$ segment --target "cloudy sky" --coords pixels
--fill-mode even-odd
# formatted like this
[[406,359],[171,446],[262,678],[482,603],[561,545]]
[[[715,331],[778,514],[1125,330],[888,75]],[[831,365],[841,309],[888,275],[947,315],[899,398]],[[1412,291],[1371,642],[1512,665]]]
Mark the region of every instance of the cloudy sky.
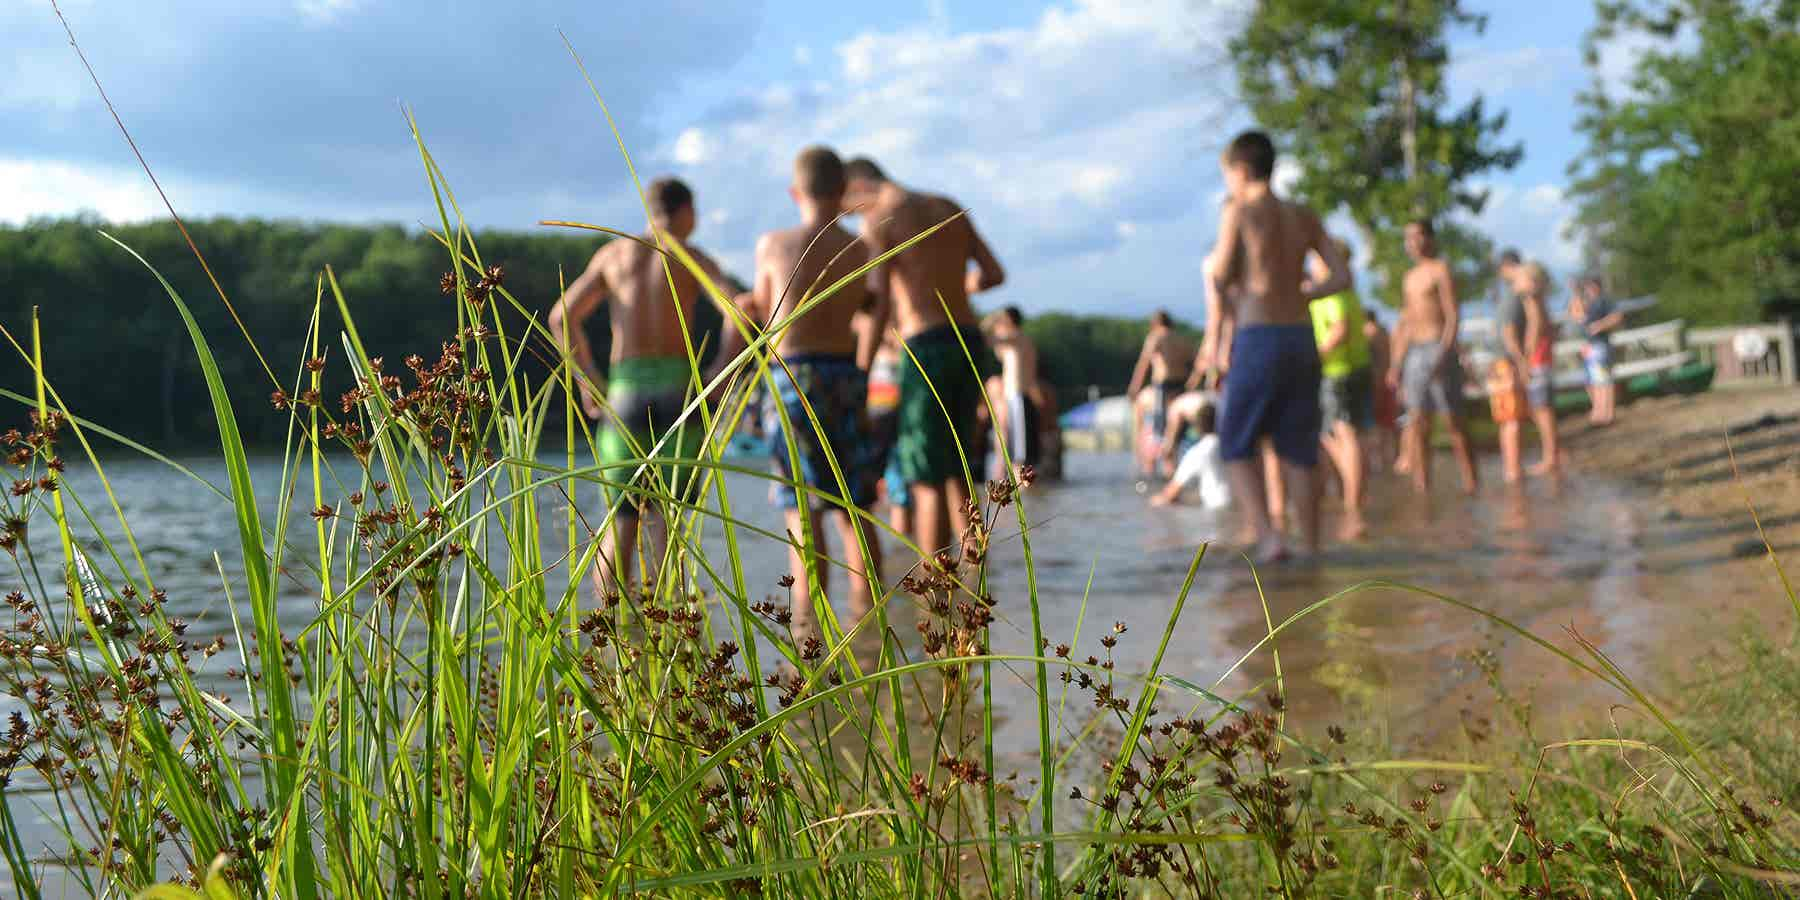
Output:
[[[696,240],[745,273],[756,233],[793,220],[784,188],[793,151],[813,140],[876,157],[899,181],[953,195],[969,208],[1012,276],[1000,299],[1026,308],[1141,313],[1159,306],[1198,310],[1197,268],[1215,229],[1217,149],[1244,122],[1220,48],[1248,0],[894,0],[880,4],[820,0],[665,0],[659,3],[371,0],[62,0],[61,6],[121,114],[182,213],[417,223],[436,217],[401,110],[409,107],[475,224],[529,230],[541,218],[575,219],[633,229],[642,221],[620,150],[557,31],[582,55],[642,174],[679,173],[697,189],[703,223]],[[118,221],[156,218],[162,209],[87,79],[48,0],[0,0],[0,42],[14,63],[0,94],[0,222],[89,210]],[[1591,81],[1578,49],[1592,10],[1583,2],[1472,0],[1492,17],[1485,35],[1459,35],[1450,85],[1459,98],[1480,92],[1511,114],[1507,138],[1526,142],[1525,162],[1494,180],[1482,223],[1497,238],[1564,270],[1576,263],[1575,248],[1562,238],[1564,166],[1576,151],[1574,94]]]

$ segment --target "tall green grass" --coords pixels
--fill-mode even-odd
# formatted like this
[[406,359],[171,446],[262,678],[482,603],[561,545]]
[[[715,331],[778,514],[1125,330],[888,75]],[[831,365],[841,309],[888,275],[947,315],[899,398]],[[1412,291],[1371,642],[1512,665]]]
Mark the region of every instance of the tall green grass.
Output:
[[[775,323],[737,321],[751,348],[676,423],[708,437],[698,460],[672,460],[656,445],[626,466],[598,466],[576,402],[580,376],[541,325],[507,334],[499,308],[527,309],[475,247],[446,179],[420,140],[421,162],[438,209],[455,329],[432,353],[397,361],[370,358],[354,327],[353,306],[328,269],[320,278],[304,359],[274,392],[289,429],[278,484],[254,483],[238,420],[270,411],[234,409],[184,299],[162,282],[188,330],[209,388],[239,545],[221,551],[218,605],[230,612],[236,637],[208,647],[184,641],[106,476],[105,432],[62,406],[29,337],[12,343],[38,371],[26,427],[5,439],[23,489],[4,498],[14,621],[0,640],[0,687],[13,704],[1,748],[0,847],[20,895],[36,898],[48,879],[82,896],[334,897],[709,896],[843,897],[1080,896],[1775,897],[1799,887],[1793,648],[1754,644],[1742,676],[1765,681],[1763,722],[1730,735],[1657,702],[1593,644],[1573,653],[1477,608],[1419,590],[1416,597],[1485,617],[1612,689],[1648,724],[1586,740],[1441,760],[1368,757],[1351,733],[1303,734],[1288,727],[1279,682],[1244,698],[1160,670],[1205,552],[1199,549],[1145,671],[1118,671],[1112,655],[1128,628],[1082,627],[1066,646],[1043,634],[1034,574],[1025,596],[990,596],[986,571],[1001,515],[1017,519],[1030,572],[1029,490],[1010,480],[981,490],[958,548],[917,548],[844,500],[846,474],[834,463],[832,489],[796,485],[811,506],[846,510],[863,535],[902,548],[872,616],[849,624],[819,605],[827,642],[814,653],[795,649],[784,605],[746,577],[739,548],[753,541],[795,542],[818,566],[841,566],[810,537],[778,535],[732,496],[725,473],[771,478],[722,457],[783,328],[847,283],[823,286]],[[589,501],[603,485],[635,496],[668,520],[670,537],[645,583],[595,597],[587,581],[612,514]],[[1038,746],[997,746],[993,682],[1007,670],[1027,668]],[[1034,653],[994,653],[988,631],[997,613],[1030,614]],[[1245,657],[1271,650],[1296,623],[1373,585],[1362,585],[1276,621]],[[318,397],[321,365],[349,366],[362,387],[343,398]],[[303,612],[277,608],[276,578],[301,579],[317,597]],[[101,496],[79,496],[60,476],[65,458],[98,472]],[[660,478],[667,465],[688,465],[701,476],[698,492],[680,495]],[[527,353],[566,360],[542,383],[519,374]],[[1024,754],[1037,762],[1029,777],[1007,778],[997,760]],[[52,838],[19,829],[22,809],[52,821]],[[920,636],[901,635],[888,614],[910,604]],[[547,430],[562,421],[563,459],[546,463]],[[349,325],[339,336],[318,331],[326,303]],[[54,530],[55,551],[35,551],[26,530]],[[723,541],[724,558],[701,551],[706,534]],[[693,261],[662,245],[671,268]],[[310,543],[291,537],[310,515]]]

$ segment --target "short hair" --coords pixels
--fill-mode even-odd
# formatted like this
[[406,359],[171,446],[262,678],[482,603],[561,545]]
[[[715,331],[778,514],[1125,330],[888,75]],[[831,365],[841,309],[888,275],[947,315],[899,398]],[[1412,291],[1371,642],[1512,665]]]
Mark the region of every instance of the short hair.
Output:
[[846,185],[845,165],[834,151],[822,145],[813,145],[802,150],[795,159],[794,170],[796,184],[804,194],[813,198],[828,198],[842,195]]
[[671,176],[654,179],[646,188],[646,200],[653,218],[665,221],[685,209],[692,209],[694,202],[694,195],[690,188],[679,179]]
[[1429,238],[1435,239],[1436,235],[1434,222],[1431,218],[1422,216],[1411,220],[1406,224],[1418,227],[1425,236]]
[[1603,288],[1604,282],[1603,276],[1599,273],[1591,271],[1580,274],[1576,279],[1576,285],[1580,287],[1592,287],[1598,289]]
[[1015,305],[1008,305],[1001,310],[1002,314],[1014,327],[1022,325],[1023,317],[1021,310]]
[[1153,326],[1160,327],[1172,327],[1172,320],[1168,312],[1163,309],[1158,309],[1151,314],[1150,321]]
[[1380,324],[1379,315],[1373,306],[1363,306],[1364,319],[1368,321],[1373,321],[1378,325]]
[[1211,434],[1216,431],[1216,419],[1217,413],[1213,402],[1204,403],[1195,417],[1195,426],[1202,435]]
[[1272,177],[1277,152],[1269,135],[1257,130],[1249,130],[1239,134],[1229,143],[1224,157],[1229,164],[1245,166],[1254,180],[1267,181]]
[[1522,257],[1518,250],[1514,248],[1507,248],[1499,255],[1499,263],[1502,265],[1519,265],[1522,261]]
[[860,156],[852,159],[844,164],[846,179],[864,179],[879,182],[884,182],[888,180],[884,172],[870,157]]

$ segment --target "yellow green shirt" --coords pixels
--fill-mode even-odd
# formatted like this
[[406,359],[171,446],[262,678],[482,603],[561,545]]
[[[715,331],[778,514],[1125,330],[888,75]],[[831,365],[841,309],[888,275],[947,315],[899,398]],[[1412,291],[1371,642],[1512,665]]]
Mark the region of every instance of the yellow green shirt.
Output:
[[1363,331],[1364,317],[1362,306],[1354,291],[1345,291],[1311,302],[1310,307],[1316,342],[1323,344],[1334,326],[1340,321],[1347,322],[1347,333],[1344,341],[1330,351],[1321,353],[1322,373],[1325,377],[1343,377],[1371,364],[1370,348]]

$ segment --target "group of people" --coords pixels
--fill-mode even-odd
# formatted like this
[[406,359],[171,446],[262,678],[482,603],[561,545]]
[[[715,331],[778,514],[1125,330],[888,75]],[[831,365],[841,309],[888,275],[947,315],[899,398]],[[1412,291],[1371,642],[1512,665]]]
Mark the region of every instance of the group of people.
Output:
[[[793,583],[792,628],[802,644],[821,635],[812,598],[826,594],[827,524],[840,547],[852,621],[870,610],[875,594],[869,576],[881,572],[880,543],[869,523],[876,502],[886,498],[894,525],[928,555],[961,537],[980,422],[989,403],[990,375],[1001,404],[992,423],[1002,435],[1023,430],[1036,382],[1035,350],[1018,328],[1018,312],[978,321],[969,297],[1002,284],[1005,271],[964,210],[951,198],[905,188],[867,157],[844,161],[829,148],[814,145],[797,154],[789,191],[800,222],[760,236],[751,290],[731,299],[707,292],[681,256],[718,285],[725,282],[717,264],[690,241],[697,222],[694,194],[676,178],[658,179],[644,191],[651,227],[642,237],[606,242],[551,310],[546,323],[581,377],[583,409],[601,423],[597,446],[613,525],[601,537],[601,561],[593,573],[596,590],[605,594],[631,590],[647,496],[690,498],[703,438],[698,416],[682,416],[700,386],[712,384],[745,348],[747,335],[767,329],[774,345],[764,419],[770,425],[776,501],[784,509]],[[719,305],[727,323],[712,364],[695,385],[686,327],[701,296]],[[610,306],[611,360],[603,374],[582,326],[604,304]],[[860,234],[840,224],[846,212],[860,217]],[[662,545],[666,535],[647,535],[646,546]]]
[[[800,220],[757,241],[753,285],[734,299],[707,292],[693,270],[724,284],[718,264],[690,242],[697,220],[693,191],[676,179],[658,179],[644,192],[651,228],[639,238],[605,243],[552,309],[547,324],[582,379],[582,408],[601,423],[597,444],[612,518],[593,577],[601,594],[630,589],[646,496],[689,499],[702,439],[698,416],[683,416],[693,397],[737,358],[751,334],[773,332],[763,419],[770,429],[775,490],[789,537],[795,637],[804,642],[821,636],[813,599],[827,594],[827,526],[840,548],[852,621],[871,609],[882,566],[873,510],[885,501],[891,527],[929,556],[960,540],[972,483],[991,449],[1001,472],[1040,457],[1056,404],[1016,306],[977,320],[970,297],[1002,284],[1005,271],[964,210],[948,197],[908,189],[866,157],[846,161],[816,145],[797,154],[789,192]],[[1156,313],[1130,384],[1137,426],[1157,436],[1139,463],[1171,478],[1154,500],[1172,503],[1194,481],[1206,506],[1240,505],[1259,563],[1317,552],[1326,469],[1342,484],[1348,536],[1359,534],[1368,461],[1392,459],[1422,491],[1429,488],[1432,419],[1445,423],[1466,490],[1475,491],[1477,472],[1465,428],[1456,287],[1428,219],[1408,224],[1404,243],[1415,264],[1404,279],[1402,312],[1391,337],[1353,293],[1346,245],[1327,234],[1316,212],[1277,196],[1270,183],[1277,154],[1268,136],[1249,130],[1231,141],[1220,161],[1229,196],[1205,270],[1207,326],[1198,349],[1180,336],[1167,313]],[[1560,462],[1549,388],[1552,335],[1543,268],[1513,254],[1501,266],[1513,298],[1500,312],[1505,356],[1488,380],[1508,478],[1518,478],[1519,428],[1529,414],[1544,438],[1543,472]],[[1578,286],[1577,311],[1588,329],[1596,422],[1612,415],[1604,335],[1620,323],[1590,279]],[[686,324],[702,295],[719,304],[728,324],[709,370],[695,383]],[[603,374],[582,325],[605,303],[610,307],[611,360]],[[1284,533],[1290,499],[1300,544],[1290,549]],[[859,217],[859,234],[841,225],[846,213]],[[1200,438],[1176,461],[1185,434]]]
[[[1233,141],[1220,162],[1230,195],[1213,253],[1206,262],[1208,297],[1206,336],[1197,352],[1174,329],[1166,312],[1155,313],[1130,385],[1140,469],[1170,477],[1151,502],[1172,503],[1195,481],[1206,507],[1240,503],[1260,562],[1277,562],[1293,554],[1284,537],[1288,498],[1292,499],[1303,555],[1318,552],[1321,505],[1328,474],[1342,486],[1345,539],[1362,535],[1366,475],[1388,460],[1421,491],[1430,491],[1433,420],[1443,423],[1466,492],[1475,493],[1479,477],[1464,419],[1464,366],[1459,350],[1460,310],[1453,273],[1440,254],[1432,221],[1420,218],[1405,227],[1404,244],[1414,264],[1403,279],[1401,313],[1391,336],[1351,290],[1347,245],[1326,235],[1315,212],[1276,197],[1269,183],[1275,160],[1273,144],[1260,132],[1247,132]],[[1490,407],[1499,431],[1504,478],[1520,480],[1522,425],[1528,419],[1537,427],[1544,450],[1532,474],[1554,473],[1562,463],[1551,380],[1556,330],[1546,304],[1550,279],[1544,267],[1507,250],[1498,267],[1505,293],[1497,314],[1502,350],[1486,380]],[[1616,402],[1609,335],[1623,324],[1623,315],[1604,298],[1598,277],[1580,277],[1569,313],[1581,328],[1594,425],[1611,424]],[[1196,439],[1175,460],[1186,436]]]

